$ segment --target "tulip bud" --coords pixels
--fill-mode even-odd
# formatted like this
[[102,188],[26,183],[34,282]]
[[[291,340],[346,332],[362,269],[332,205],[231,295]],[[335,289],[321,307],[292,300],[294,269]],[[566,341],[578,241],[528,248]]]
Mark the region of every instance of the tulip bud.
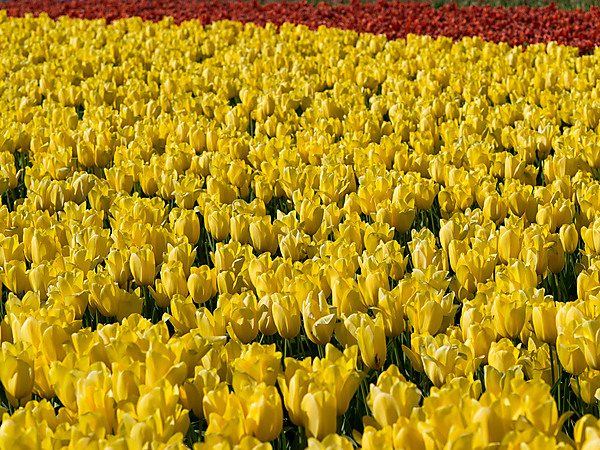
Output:
[[242,244],[250,244],[251,240],[249,228],[251,221],[251,215],[247,214],[239,214],[231,217],[229,224],[230,228],[231,239],[239,242]]

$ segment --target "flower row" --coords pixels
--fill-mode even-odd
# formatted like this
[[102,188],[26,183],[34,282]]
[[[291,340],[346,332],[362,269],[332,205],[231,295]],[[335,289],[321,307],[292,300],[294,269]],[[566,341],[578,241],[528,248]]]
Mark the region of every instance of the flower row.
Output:
[[210,2],[192,1],[134,1],[104,0],[100,2],[90,2],[86,0],[65,1],[29,0],[9,0],[1,3],[11,16],[46,13],[55,19],[64,14],[73,17],[91,19],[104,18],[108,21],[135,16],[139,16],[146,20],[158,20],[170,15],[178,21],[197,19],[203,24],[221,20],[230,20],[260,24],[273,23],[280,25],[286,22],[306,25],[314,29],[321,25],[377,34],[384,34],[390,39],[404,38],[409,34],[437,36],[447,36],[457,40],[467,36],[478,36],[486,40],[496,42],[506,42],[512,45],[526,45],[555,41],[577,47],[584,53],[590,52],[600,43],[600,11],[594,7],[588,12],[580,10],[564,11],[552,6],[544,8],[509,8],[478,6],[458,8],[451,3],[435,10],[429,3],[407,3],[383,1],[371,3],[362,3],[356,0],[348,4],[331,5],[326,3],[312,5],[305,2],[276,2],[270,3],[219,1]]

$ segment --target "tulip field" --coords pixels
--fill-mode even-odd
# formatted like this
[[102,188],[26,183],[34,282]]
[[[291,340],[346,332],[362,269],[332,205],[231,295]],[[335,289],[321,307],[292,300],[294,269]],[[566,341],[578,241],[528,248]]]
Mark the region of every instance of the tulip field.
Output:
[[600,449],[600,9],[458,7],[389,2],[338,4],[121,0],[91,1],[9,0],[0,3],[0,450],[33,449],[382,449],[433,450]]

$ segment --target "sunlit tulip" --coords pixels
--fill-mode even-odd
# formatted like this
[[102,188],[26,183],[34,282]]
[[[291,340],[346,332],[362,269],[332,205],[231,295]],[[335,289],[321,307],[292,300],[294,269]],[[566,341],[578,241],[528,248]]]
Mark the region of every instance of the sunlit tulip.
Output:
[[371,384],[369,394],[367,398],[367,403],[379,425],[383,427],[395,424],[400,417],[409,417],[413,409],[418,406],[421,398],[421,393],[417,387],[412,383],[407,382],[399,372],[396,366],[392,365],[383,373],[379,377],[377,385]]
[[302,307],[303,325],[308,338],[313,342],[319,345],[324,345],[329,342],[334,330],[336,315],[329,312],[330,309],[322,295],[315,296],[311,295],[304,301]]
[[570,254],[574,253],[578,246],[579,242],[579,237],[576,228],[574,224],[566,224],[562,225],[559,231],[560,241],[562,243],[565,253]]
[[250,234],[253,245],[257,252],[261,253],[268,252],[272,254],[277,250],[278,243],[277,238],[276,231],[271,223],[269,216],[265,218],[260,218],[253,221],[250,225]]
[[556,350],[561,366],[568,372],[573,375],[578,375],[586,369],[587,365],[584,353],[580,347],[579,347],[575,338],[571,333],[559,333],[556,342]]
[[308,437],[314,437],[319,440],[330,434],[335,432],[337,427],[336,402],[335,397],[330,393],[326,391],[318,391],[313,393],[309,391],[303,398],[301,404],[302,411],[306,414],[307,423],[305,428]]
[[356,335],[362,359],[364,364],[371,369],[378,370],[385,362],[387,351],[387,345],[385,335],[384,323],[382,314],[378,314],[374,321],[367,315],[363,313],[360,316],[360,323],[356,331]]
[[180,210],[180,214],[173,224],[173,229],[178,236],[185,236],[190,244],[194,245],[198,242],[200,235],[200,223],[195,210]]
[[216,284],[216,279],[214,271],[205,265],[200,267],[192,267],[190,276],[187,280],[187,285],[189,293],[195,303],[201,304],[212,298],[217,293]]
[[378,309],[382,312],[386,336],[386,337],[390,338],[398,336],[405,330],[405,321],[403,311],[403,307],[401,297],[394,292],[387,292],[380,289],[379,294]]
[[501,229],[498,244],[498,255],[500,260],[503,264],[507,264],[510,260],[518,257],[521,249],[522,235],[519,234],[518,230],[514,230],[509,228],[505,229]]
[[255,387],[249,387],[252,393],[249,397],[245,398],[247,411],[246,426],[247,432],[251,434],[263,442],[267,442],[272,441],[278,437],[281,432],[283,425],[283,410],[280,396],[275,386],[268,386],[263,384],[259,384]]
[[206,217],[206,229],[212,236],[216,241],[224,241],[229,235],[230,221],[230,217],[228,212],[224,210],[213,209]]
[[595,396],[596,391],[600,388],[600,371],[592,369],[587,369],[578,375],[578,379],[574,378],[570,379],[571,388],[576,395],[582,400],[589,405],[596,404],[598,400]]
[[589,320],[576,327],[573,333],[579,347],[583,352],[587,363],[591,369],[600,370],[600,321],[594,320]]
[[18,357],[7,353],[3,347],[2,356],[2,365],[0,371],[0,379],[10,402],[14,407],[18,407],[28,399],[32,391],[34,383],[34,369],[30,362]]
[[150,246],[146,246],[140,249],[132,249],[129,261],[130,270],[134,280],[139,286],[147,286],[153,284],[155,275],[155,261],[154,254]]
[[543,303],[533,307],[532,318],[535,332],[537,337],[544,342],[553,345],[556,343],[557,334],[556,319],[557,309],[555,303]]
[[273,320],[277,329],[278,334],[284,339],[291,339],[297,336],[300,331],[301,325],[301,318],[300,307],[295,299],[291,296],[287,295],[275,296],[272,306],[272,310]]
[[513,366],[518,363],[520,356],[520,352],[519,348],[514,346],[510,340],[504,338],[499,341],[491,344],[488,356],[489,365],[499,371],[505,373]]
[[24,260],[12,260],[4,264],[3,272],[0,273],[0,278],[7,289],[16,294],[20,294],[29,289],[29,282],[26,271],[26,264]]
[[[186,296],[188,293],[187,280],[184,272],[182,263],[178,261],[171,261],[162,265],[161,272],[161,278],[163,287],[165,292],[169,298],[173,298],[176,294]],[[158,305],[162,307],[166,306]],[[132,259],[133,261],[133,254]]]
[[517,291],[512,296],[500,295],[495,298],[492,308],[492,312],[494,316],[494,324],[498,333],[504,337],[513,339],[518,336],[526,322],[528,309],[526,304]]

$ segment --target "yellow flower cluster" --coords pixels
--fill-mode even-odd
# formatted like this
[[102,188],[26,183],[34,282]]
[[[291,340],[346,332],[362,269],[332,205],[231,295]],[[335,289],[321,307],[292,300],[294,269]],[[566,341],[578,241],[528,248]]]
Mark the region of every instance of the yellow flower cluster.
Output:
[[2,284],[0,335],[0,400],[5,408],[0,427],[0,448],[109,448],[113,449],[240,448],[285,448],[293,435],[311,448],[467,449],[499,448],[592,449],[600,442],[598,411],[600,371],[600,53],[578,58],[575,49],[550,44],[518,49],[469,37],[453,44],[449,38],[410,37],[390,42],[383,37],[331,29],[218,22],[204,28],[195,22],[92,21],[40,18],[10,19],[0,14],[0,194],[0,280]]

